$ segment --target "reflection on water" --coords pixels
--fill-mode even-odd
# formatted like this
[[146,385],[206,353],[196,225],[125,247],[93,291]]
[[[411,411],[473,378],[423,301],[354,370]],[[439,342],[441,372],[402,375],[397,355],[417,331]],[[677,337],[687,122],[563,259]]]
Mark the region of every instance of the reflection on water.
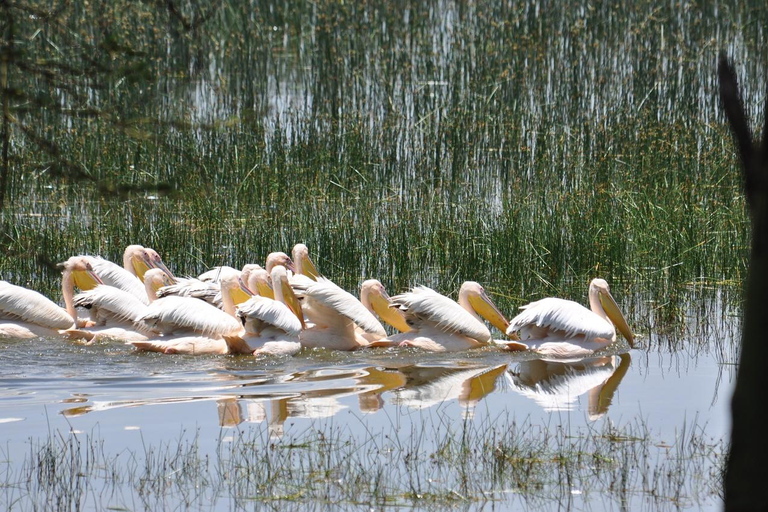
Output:
[[219,427],[231,427],[246,423],[267,422],[271,435],[281,436],[287,418],[329,418],[350,407],[344,397],[357,397],[357,410],[364,413],[376,413],[388,404],[419,410],[454,401],[459,405],[465,417],[472,417],[477,404],[494,391],[507,388],[531,399],[545,411],[572,410],[580,394],[588,394],[588,417],[593,420],[606,414],[616,390],[630,366],[631,359],[628,353],[566,362],[535,360],[498,364],[464,361],[438,361],[423,363],[401,363],[390,360],[383,365],[360,367],[338,367],[305,369],[285,374],[267,374],[262,370],[249,374],[240,370],[235,373],[222,371],[208,373],[210,380],[202,387],[198,381],[193,388],[172,389],[181,396],[159,396],[100,402],[87,394],[76,393],[62,400],[61,404],[74,405],[60,411],[64,416],[72,417],[119,408],[165,405],[199,401],[216,401]]
[[588,412],[590,420],[598,419],[607,412],[615,392],[630,366],[631,358],[629,354],[587,358],[574,362],[564,362],[541,360],[526,361],[509,370],[506,375],[513,389],[521,394],[530,398],[546,411],[572,410],[579,396],[586,393],[588,397]]

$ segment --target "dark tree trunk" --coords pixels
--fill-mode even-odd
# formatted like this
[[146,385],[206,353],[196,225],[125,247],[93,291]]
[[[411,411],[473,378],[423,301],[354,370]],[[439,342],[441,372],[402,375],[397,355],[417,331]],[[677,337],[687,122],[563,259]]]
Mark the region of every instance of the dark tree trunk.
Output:
[[753,140],[738,88],[735,72],[725,56],[721,56],[719,64],[720,95],[742,163],[745,191],[752,224],[752,243],[748,279],[745,288],[745,295],[741,352],[732,404],[732,422],[731,443],[725,478],[725,508],[730,511],[753,510],[768,510],[768,470],[768,425],[765,421],[764,393],[768,393],[768,370],[765,366],[768,361],[768,145],[765,140],[768,135],[768,105],[766,105],[762,142]]

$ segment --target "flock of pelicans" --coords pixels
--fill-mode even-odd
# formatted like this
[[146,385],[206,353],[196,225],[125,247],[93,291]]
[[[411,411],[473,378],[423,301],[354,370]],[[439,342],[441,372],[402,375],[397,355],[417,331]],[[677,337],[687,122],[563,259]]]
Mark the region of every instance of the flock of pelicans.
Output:
[[[588,287],[590,310],[572,301],[549,297],[521,307],[522,311],[509,322],[476,282],[469,281],[462,284],[457,302],[422,285],[390,298],[379,280],[367,280],[362,284],[359,299],[320,275],[303,243],[293,247],[292,258],[281,252],[270,253],[263,267],[250,263],[241,270],[220,266],[195,278],[175,278],[154,250],[133,244],[125,249],[123,267],[96,256],[73,256],[61,265],[64,308],[37,292],[0,280],[0,337],[22,338],[60,336],[92,342],[102,338],[121,339],[139,349],[170,354],[252,354],[293,355],[305,347],[338,350],[354,350],[366,347],[412,346],[431,351],[461,351],[491,344],[512,351],[529,350],[550,358],[582,358],[616,341],[617,328],[632,346],[635,340],[604,279],[593,279]],[[493,340],[483,318],[506,334],[511,340]],[[388,336],[381,321],[390,325],[399,332]]]

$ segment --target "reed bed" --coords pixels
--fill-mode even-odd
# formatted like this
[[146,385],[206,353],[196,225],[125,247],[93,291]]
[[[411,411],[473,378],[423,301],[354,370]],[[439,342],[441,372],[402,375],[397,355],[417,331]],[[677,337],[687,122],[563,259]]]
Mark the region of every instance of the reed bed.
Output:
[[11,510],[155,510],[159,508],[179,510],[281,508],[287,506],[309,509],[372,507],[406,507],[418,509],[470,508],[522,506],[534,510],[579,508],[586,503],[602,503],[601,507],[661,510],[711,506],[721,498],[720,474],[724,463],[724,443],[707,437],[696,422],[682,426],[674,439],[660,440],[640,420],[619,427],[608,423],[587,429],[550,428],[505,416],[478,422],[451,422],[438,413],[423,418],[423,423],[400,432],[393,430],[355,432],[328,422],[318,422],[275,440],[266,429],[223,430],[215,451],[204,450],[196,433],[181,432],[177,443],[146,444],[144,449],[111,451],[97,433],[77,435],[53,433],[48,438],[30,442],[28,457],[16,467],[0,464],[0,500]]

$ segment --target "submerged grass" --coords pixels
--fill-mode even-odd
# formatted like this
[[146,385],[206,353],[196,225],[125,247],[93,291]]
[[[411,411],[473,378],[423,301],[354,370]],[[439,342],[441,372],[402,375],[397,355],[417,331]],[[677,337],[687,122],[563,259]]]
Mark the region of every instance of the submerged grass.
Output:
[[[24,462],[0,466],[0,495],[8,510],[173,509],[195,510],[210,508],[237,510],[300,505],[302,509],[323,509],[330,505],[350,510],[361,505],[441,509],[447,507],[479,507],[492,503],[546,511],[556,506],[571,509],[602,502],[603,507],[662,510],[712,506],[721,500],[720,474],[724,463],[724,442],[709,439],[698,424],[683,425],[674,439],[659,439],[640,421],[618,427],[608,423],[571,432],[566,428],[549,429],[503,416],[492,421],[453,423],[431,416],[411,432],[385,431],[356,434],[331,423],[313,424],[302,431],[271,439],[267,428],[223,431],[216,450],[207,453],[197,435],[181,435],[177,444],[152,445],[138,451],[109,452],[97,435],[53,435],[47,439],[31,442]],[[438,435],[426,436],[424,425]]]

